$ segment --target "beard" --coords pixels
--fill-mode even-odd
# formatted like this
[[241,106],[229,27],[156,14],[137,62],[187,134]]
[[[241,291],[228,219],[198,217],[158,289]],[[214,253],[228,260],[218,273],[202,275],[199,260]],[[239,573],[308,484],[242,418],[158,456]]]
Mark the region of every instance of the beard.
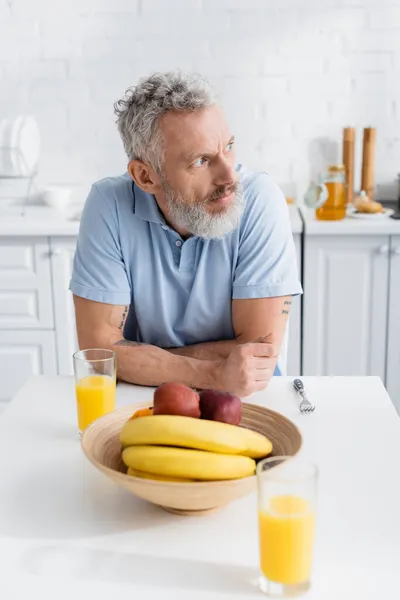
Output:
[[[241,183],[237,182],[228,186],[221,186],[210,196],[202,200],[197,199],[192,203],[189,204],[184,201],[183,197],[176,193],[167,182],[163,179],[163,188],[169,212],[169,219],[178,227],[186,231],[195,236],[206,239],[216,239],[221,238],[238,227],[242,216],[245,204],[243,190]],[[230,206],[224,208],[219,212],[210,213],[207,209],[207,205],[230,192],[234,192],[235,196]]]

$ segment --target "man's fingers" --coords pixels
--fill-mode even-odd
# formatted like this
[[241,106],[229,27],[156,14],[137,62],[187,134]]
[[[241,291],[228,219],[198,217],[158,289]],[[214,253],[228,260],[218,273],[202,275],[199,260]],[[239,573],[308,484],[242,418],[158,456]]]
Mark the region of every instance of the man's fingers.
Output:
[[253,362],[252,360],[255,369],[259,370],[263,370],[269,368],[271,368],[271,360],[275,360],[268,357],[254,357]]
[[253,356],[273,358],[277,357],[277,351],[275,347],[271,344],[267,343],[254,342],[249,344],[251,352],[252,352]]
[[260,369],[256,370],[254,377],[255,381],[260,382],[265,381],[269,381],[269,380],[272,376],[272,370],[271,368],[268,368],[264,369]]

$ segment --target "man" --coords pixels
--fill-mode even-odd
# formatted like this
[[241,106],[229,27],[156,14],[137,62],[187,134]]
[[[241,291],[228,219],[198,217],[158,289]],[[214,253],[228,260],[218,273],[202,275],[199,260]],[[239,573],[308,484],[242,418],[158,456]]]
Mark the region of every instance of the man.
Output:
[[210,87],[201,77],[176,73],[156,73],[142,80],[115,105],[118,126],[129,161],[126,174],[100,180],[93,185],[83,211],[70,288],[74,295],[79,348],[100,347],[116,350],[119,379],[137,384],[155,386],[167,381],[178,381],[197,388],[215,388],[245,396],[265,388],[274,372],[280,374],[276,362],[288,319],[292,295],[302,293],[297,272],[296,259],[287,206],[283,195],[268,175],[249,173],[235,163],[234,138]]

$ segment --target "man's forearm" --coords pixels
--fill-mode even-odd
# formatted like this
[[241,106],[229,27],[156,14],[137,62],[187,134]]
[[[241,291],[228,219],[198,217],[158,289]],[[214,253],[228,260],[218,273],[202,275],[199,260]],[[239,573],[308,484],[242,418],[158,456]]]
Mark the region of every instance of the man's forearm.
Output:
[[176,355],[184,356],[203,361],[209,361],[222,360],[228,357],[230,353],[238,344],[243,343],[238,338],[233,340],[227,340],[211,342],[198,343],[198,344],[166,349],[169,353]]
[[[189,357],[201,360],[222,360],[226,359],[234,348],[238,345],[254,341],[260,337],[255,333],[254,335],[241,335],[232,340],[225,340],[210,342],[205,342],[192,345],[165,349],[169,352],[176,355]],[[264,342],[275,345],[275,338],[272,334],[262,336]]]
[[201,360],[184,356],[178,356],[152,345],[143,344],[123,339],[113,342],[112,347],[117,353],[117,375],[119,379],[131,383],[147,386],[157,386],[167,382],[174,382],[178,381],[186,385],[200,389],[218,387],[218,375],[219,361]]

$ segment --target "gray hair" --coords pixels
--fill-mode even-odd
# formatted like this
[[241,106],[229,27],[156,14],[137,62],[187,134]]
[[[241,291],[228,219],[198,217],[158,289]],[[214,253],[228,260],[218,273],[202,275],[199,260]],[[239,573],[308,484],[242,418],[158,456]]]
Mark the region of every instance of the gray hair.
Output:
[[170,111],[186,111],[191,112],[211,106],[216,103],[215,94],[207,81],[198,74],[184,74],[177,71],[164,73],[156,72],[145,78],[140,79],[137,85],[130,88],[125,92],[125,96],[114,104],[114,111],[117,116],[117,125],[129,160],[138,159],[149,163],[157,172],[161,173],[163,162],[163,156],[162,152],[163,142],[161,129],[159,121],[160,117]]

